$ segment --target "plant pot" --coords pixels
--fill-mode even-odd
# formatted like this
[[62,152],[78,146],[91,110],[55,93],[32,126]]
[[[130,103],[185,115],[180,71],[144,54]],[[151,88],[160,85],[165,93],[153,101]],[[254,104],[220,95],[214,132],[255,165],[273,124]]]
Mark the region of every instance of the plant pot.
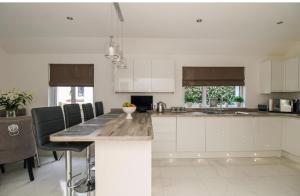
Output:
[[236,106],[239,107],[241,107],[241,102],[236,102]]
[[6,110],[6,117],[16,117],[16,111],[14,110]]
[[192,102],[186,102],[187,107],[191,108],[193,104]]

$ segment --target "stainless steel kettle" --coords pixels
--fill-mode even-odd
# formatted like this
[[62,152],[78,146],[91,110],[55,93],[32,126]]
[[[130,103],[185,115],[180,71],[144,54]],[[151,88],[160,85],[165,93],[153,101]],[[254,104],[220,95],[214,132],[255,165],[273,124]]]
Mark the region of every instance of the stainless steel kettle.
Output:
[[161,102],[158,102],[156,106],[157,112],[162,113],[164,112],[166,108],[166,104],[165,103],[160,101]]

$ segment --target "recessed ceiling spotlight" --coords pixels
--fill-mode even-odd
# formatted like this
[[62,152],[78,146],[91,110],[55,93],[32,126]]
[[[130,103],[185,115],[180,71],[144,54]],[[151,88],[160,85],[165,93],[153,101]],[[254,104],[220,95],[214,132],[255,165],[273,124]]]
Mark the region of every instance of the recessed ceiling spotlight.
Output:
[[74,18],[69,16],[67,16],[66,19],[72,21],[74,20]]
[[200,18],[199,18],[195,20],[197,21],[195,22],[200,23],[204,21]]
[[284,23],[284,21],[279,21],[275,23],[279,25]]

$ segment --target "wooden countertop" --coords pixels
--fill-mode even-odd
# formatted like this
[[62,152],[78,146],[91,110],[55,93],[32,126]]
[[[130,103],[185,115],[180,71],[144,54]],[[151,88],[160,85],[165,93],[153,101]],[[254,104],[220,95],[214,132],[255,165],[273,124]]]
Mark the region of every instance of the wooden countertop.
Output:
[[126,120],[126,114],[122,113],[123,114],[106,114],[77,125],[61,131],[50,136],[50,140],[54,142],[78,142],[104,140],[117,140],[132,141],[151,140],[153,139],[153,135],[151,119],[151,115],[148,113],[136,113],[132,114],[133,118],[132,120]]

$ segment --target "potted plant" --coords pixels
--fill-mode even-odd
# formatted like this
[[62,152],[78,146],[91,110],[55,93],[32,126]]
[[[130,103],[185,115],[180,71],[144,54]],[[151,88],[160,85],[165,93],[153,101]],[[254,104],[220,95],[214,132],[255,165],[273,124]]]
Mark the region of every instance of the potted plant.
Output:
[[236,105],[237,107],[241,107],[241,105],[244,101],[243,97],[240,96],[236,96],[234,99],[234,100],[236,103]]
[[188,107],[192,107],[192,103],[193,104],[195,100],[193,96],[191,95],[186,95],[185,98],[185,103],[186,103]]
[[16,115],[16,111],[24,107],[29,103],[32,101],[32,94],[24,92],[22,92],[14,89],[6,92],[0,92],[0,110],[1,108],[4,109],[6,112],[6,116],[9,117],[15,117]]

